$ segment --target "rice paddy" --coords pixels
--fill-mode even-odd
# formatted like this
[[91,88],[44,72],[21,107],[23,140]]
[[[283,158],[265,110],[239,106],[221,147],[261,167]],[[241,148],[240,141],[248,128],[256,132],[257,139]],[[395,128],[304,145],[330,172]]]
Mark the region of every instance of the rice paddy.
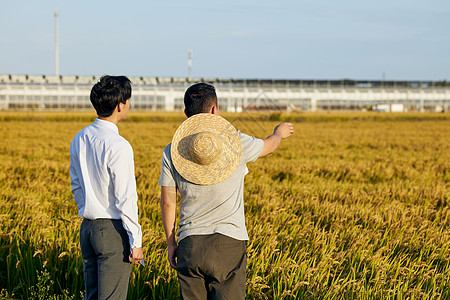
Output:
[[[284,119],[294,123],[295,133],[291,138],[284,140],[276,153],[248,165],[250,171],[245,180],[245,203],[247,226],[250,238],[248,245],[247,299],[450,299],[450,114],[325,113],[317,114],[224,114],[241,131],[262,138],[272,133],[273,127]],[[94,113],[34,113],[0,112],[0,279],[1,299],[81,299],[83,292],[82,262],[78,236],[80,222],[70,189],[69,148],[71,140],[76,133],[95,119]],[[140,220],[144,233],[143,242],[147,267],[133,266],[128,299],[177,299],[179,295],[176,272],[170,268],[166,258],[166,246],[159,208],[160,189],[158,185],[162,148],[170,142],[174,132],[185,118],[179,113],[148,113],[130,112],[128,119],[119,124],[119,131],[133,146],[135,158]]]

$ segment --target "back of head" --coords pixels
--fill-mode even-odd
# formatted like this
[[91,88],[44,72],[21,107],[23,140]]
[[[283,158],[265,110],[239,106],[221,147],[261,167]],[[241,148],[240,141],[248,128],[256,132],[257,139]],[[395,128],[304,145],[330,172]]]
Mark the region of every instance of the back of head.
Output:
[[198,83],[193,85],[187,89],[184,96],[185,112],[188,117],[201,113],[208,113],[213,105],[217,106],[217,97],[214,86],[204,83]]
[[126,103],[127,100],[131,98],[131,82],[127,77],[123,76],[113,76],[105,75],[101,77],[100,81],[93,86],[91,90],[90,96],[90,100],[96,111],[99,117],[110,117],[119,103]]

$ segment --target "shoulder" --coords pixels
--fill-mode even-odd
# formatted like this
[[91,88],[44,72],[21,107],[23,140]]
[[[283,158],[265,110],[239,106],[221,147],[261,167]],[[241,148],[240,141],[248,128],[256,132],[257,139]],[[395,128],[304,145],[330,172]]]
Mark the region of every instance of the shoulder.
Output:
[[131,145],[126,139],[119,135],[118,135],[114,137],[105,142],[109,144],[110,148],[115,151],[123,153],[133,153],[133,150]]
[[90,134],[89,133],[91,129],[92,131],[92,128],[94,124],[91,124],[84,127],[84,128],[79,131],[78,132],[74,137],[73,140],[75,140],[83,136],[84,135]]
[[85,127],[77,133],[75,135],[72,139],[70,147],[71,149],[78,146],[80,144],[81,140],[85,139],[85,135],[86,137],[89,133],[89,130],[92,125],[91,123],[90,125],[89,125]]
[[162,159],[164,160],[171,161],[171,143],[169,143],[163,150]]
[[246,141],[250,139],[255,139],[255,137],[248,135],[244,133],[239,130],[237,131],[242,141]]
[[264,141],[263,140],[243,133],[239,131],[238,132],[239,134],[241,139],[242,145],[242,155],[244,162],[252,162],[256,160],[259,156],[262,151],[264,145]]
[[255,137],[253,136],[248,135],[239,131],[238,132],[239,136],[240,136],[243,148],[244,148],[253,144],[263,143],[263,140]]
[[171,149],[171,143],[168,144],[168,146],[167,144],[163,150],[163,153],[170,153]]

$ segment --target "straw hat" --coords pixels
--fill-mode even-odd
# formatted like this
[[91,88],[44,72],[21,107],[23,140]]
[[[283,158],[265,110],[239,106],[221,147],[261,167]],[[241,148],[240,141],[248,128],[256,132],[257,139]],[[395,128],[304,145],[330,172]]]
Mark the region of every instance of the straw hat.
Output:
[[236,169],[240,162],[242,147],[240,137],[233,125],[220,116],[208,113],[202,113],[190,117],[181,124],[173,136],[171,147],[171,157],[174,165],[179,174],[187,180],[195,184],[208,185],[216,184],[228,178]]

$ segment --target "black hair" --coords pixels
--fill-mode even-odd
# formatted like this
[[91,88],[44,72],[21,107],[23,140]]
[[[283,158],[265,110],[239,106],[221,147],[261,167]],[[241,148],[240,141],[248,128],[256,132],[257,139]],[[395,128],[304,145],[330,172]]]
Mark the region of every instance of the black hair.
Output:
[[107,117],[111,116],[114,110],[120,102],[125,104],[127,100],[131,98],[131,81],[125,76],[115,76],[105,75],[100,78],[99,82],[94,85],[91,90],[90,96],[90,100],[96,111],[99,117]]
[[217,97],[214,86],[204,83],[198,83],[193,85],[187,89],[184,96],[185,112],[188,118],[192,116],[199,113],[208,113],[213,105],[217,105]]

